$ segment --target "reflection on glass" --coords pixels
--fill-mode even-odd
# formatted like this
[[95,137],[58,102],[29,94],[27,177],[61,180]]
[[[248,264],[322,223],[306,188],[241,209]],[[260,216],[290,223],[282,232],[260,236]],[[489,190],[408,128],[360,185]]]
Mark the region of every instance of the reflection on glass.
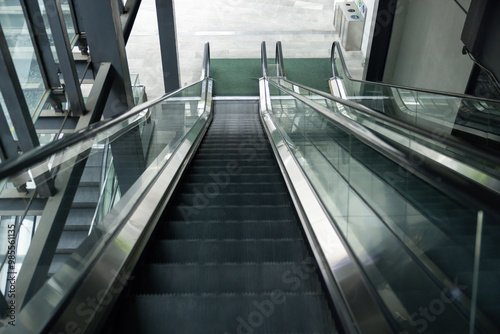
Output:
[[76,32],[74,23],[73,19],[69,2],[69,0],[61,0],[60,2],[67,31],[69,40],[71,44],[73,42],[76,36]]
[[[467,301],[471,298],[475,240],[475,225],[477,211],[473,204],[459,202],[428,184],[398,164],[390,160],[302,102],[284,95],[271,84],[272,106],[271,116],[328,212],[339,228],[377,292],[388,308],[401,330],[415,332],[423,327],[415,325],[420,308],[445,304],[442,299],[449,301],[432,323],[426,323],[426,330],[437,332],[468,333]],[[490,321],[498,322],[499,312],[492,300],[500,297],[500,288],[491,286],[500,278],[496,269],[492,274],[492,264],[500,262],[500,232],[498,217],[484,218],[491,230],[481,246],[489,252],[480,257],[488,256],[490,266],[479,270],[478,298],[477,303],[479,312],[487,315]],[[332,103],[331,108],[342,114],[341,108]]]
[[[207,81],[187,88],[172,97],[134,115],[92,137],[70,146],[37,165],[25,170],[20,171],[13,177],[0,181],[0,196],[4,196],[19,189],[39,187],[45,183],[43,177],[54,178],[57,184],[59,178],[68,178],[68,173],[82,170],[81,178],[70,179],[69,184],[74,191],[74,196],[67,193],[69,199],[64,208],[68,211],[63,230],[48,270],[48,277],[52,276],[60,269],[83,242],[88,242],[88,253],[75,255],[72,270],[84,272],[91,260],[85,256],[94,252],[102,247],[122,221],[114,218],[118,214],[127,214],[141,196],[139,189],[153,180],[183,141],[191,135],[196,136],[209,117],[202,93]],[[29,245],[36,220],[29,217],[24,220],[19,235],[21,246],[18,252],[23,257],[30,252]],[[0,257],[5,251],[5,243],[9,221],[14,221],[17,225],[16,218],[0,217]],[[40,202],[27,200],[16,203],[22,206],[21,211],[28,209],[34,210]],[[0,270],[0,284],[5,288],[6,270],[5,264]],[[41,142],[48,142],[54,139],[55,134],[46,134]],[[77,272],[67,287],[77,283],[80,276]],[[44,211],[39,220],[50,219],[50,213]],[[112,219],[106,215],[113,211]],[[19,275],[24,274],[21,268]]]
[[27,104],[32,115],[37,108],[45,92],[44,84],[30,35],[20,2],[19,0],[0,1],[0,20],[9,48],[14,64]]
[[0,104],[8,125],[12,134],[14,140],[18,140],[17,134],[14,128],[10,115],[6,106],[5,101],[1,92],[0,93]]
[[399,88],[384,86],[373,83],[364,83],[350,80],[344,70],[337,47],[336,47],[334,63],[335,76],[341,79],[348,99],[352,100],[391,117],[416,125],[435,133],[457,136],[463,138],[477,137],[488,146],[495,148],[498,144],[498,139],[491,139],[500,133],[500,103],[450,96],[438,93],[423,92],[411,89]]
[[11,281],[8,280],[9,276],[17,278],[17,274],[21,269],[25,257],[36,229],[39,217],[35,216],[26,216],[23,220],[21,216],[0,216],[0,265],[0,290],[5,297],[5,291],[9,292]]
[[[325,99],[323,96],[318,95],[310,90],[280,79],[271,79],[272,81],[309,99],[327,108],[333,112],[338,113],[362,125],[368,129],[385,137],[410,147],[420,144],[444,155],[450,157],[475,168],[478,175],[485,173],[495,177],[500,177],[500,169],[496,166],[487,161],[464,154],[463,151],[449,146],[443,139],[450,135],[448,125],[445,121],[439,125],[436,123],[431,132],[433,136],[424,136],[410,130],[405,129],[388,121],[370,114],[345,106],[332,100]],[[414,113],[407,111],[409,116],[411,114],[415,122],[419,122],[426,116],[422,113]],[[421,94],[420,92],[408,91],[410,94],[405,98],[409,100],[409,96],[417,97]],[[413,117],[419,114],[419,118]]]

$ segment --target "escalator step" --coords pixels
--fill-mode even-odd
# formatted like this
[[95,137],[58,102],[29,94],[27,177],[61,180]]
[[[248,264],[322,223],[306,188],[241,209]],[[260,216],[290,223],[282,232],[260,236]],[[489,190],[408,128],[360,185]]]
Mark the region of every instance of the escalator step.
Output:
[[245,240],[162,240],[154,241],[148,260],[153,263],[212,263],[235,262],[293,262],[303,260],[306,256],[307,250],[302,239]]
[[263,182],[265,183],[274,182],[278,182],[282,180],[282,175],[277,173],[269,174],[253,174],[255,173],[247,174],[235,174],[231,175],[226,172],[220,172],[218,173],[210,173],[209,175],[191,174],[186,175],[183,179],[187,182],[215,182],[219,184],[225,184],[230,182],[235,183],[252,183],[250,182],[259,183]]
[[220,222],[194,221],[187,222],[183,221],[170,221],[166,223],[161,227],[161,231],[159,237],[167,239],[200,239],[204,238],[209,239],[243,239],[282,238],[299,238],[300,234],[297,221],[264,221],[256,220],[252,221],[248,220],[246,221]]
[[265,220],[271,217],[274,219],[283,220],[293,217],[293,209],[288,205],[282,205],[266,206],[258,205],[236,206],[230,206],[210,205],[209,206],[200,208],[190,205],[180,205],[169,208],[165,216],[172,220],[211,220],[216,219],[221,221],[236,220]]
[[234,164],[226,165],[228,164],[220,166],[203,166],[205,167],[198,166],[194,166],[189,168],[189,172],[195,174],[210,175],[210,173],[214,173],[225,172],[231,175],[231,176],[239,174],[276,174],[280,172],[277,166],[241,166]]
[[321,292],[321,287],[314,272],[315,268],[304,267],[301,263],[286,262],[288,263],[229,263],[200,265],[196,264],[177,264],[173,265],[163,264],[154,264],[146,266],[141,271],[141,276],[137,281],[135,285],[138,289],[137,293],[144,294],[192,293],[196,294],[209,293],[221,294],[228,293],[258,293],[271,292],[278,288],[284,292]]
[[217,205],[226,206],[243,206],[251,204],[252,205],[285,205],[290,204],[290,200],[287,194],[283,193],[279,194],[265,193],[248,193],[226,194],[226,192],[219,194],[204,194],[201,190],[196,193],[180,193],[175,196],[174,203],[188,205],[192,205],[198,208],[209,205],[212,203],[217,203]]
[[220,193],[223,191],[224,194],[241,193],[273,193],[271,192],[281,193],[287,191],[285,184],[282,182],[264,182],[256,184],[251,182],[243,183],[245,182],[237,183],[228,183],[225,185],[218,185],[213,181],[209,182],[184,182],[179,185],[179,193],[191,193],[195,194],[202,193],[208,196],[210,196],[215,193]]
[[320,294],[313,293],[309,294],[284,293],[279,290],[274,293],[242,295],[238,294],[224,295],[138,295],[130,299],[127,315],[123,316],[122,325],[125,333],[261,333],[336,333],[324,297]]
[[235,160],[240,159],[269,159],[273,157],[271,152],[263,152],[265,153],[257,152],[249,152],[245,154],[235,153],[206,153],[200,152],[196,157],[197,159],[208,160],[222,160],[226,159],[230,160],[235,159]]
[[195,157],[190,165],[192,167],[196,167],[203,166],[201,167],[224,166],[240,166],[244,167],[255,166],[259,167],[272,166],[276,166],[276,162],[272,160],[268,159],[250,159],[253,157],[249,154],[244,156],[240,159],[212,159],[208,160],[204,159],[199,159]]

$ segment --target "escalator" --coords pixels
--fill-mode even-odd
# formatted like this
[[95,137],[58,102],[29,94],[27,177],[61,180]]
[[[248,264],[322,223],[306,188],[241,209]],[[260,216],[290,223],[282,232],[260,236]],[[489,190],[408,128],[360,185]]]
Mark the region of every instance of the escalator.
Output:
[[116,310],[115,333],[249,333],[253,332],[280,333],[337,333],[318,275],[316,266],[303,236],[284,182],[260,123],[257,102],[243,102],[216,101],[214,105],[214,119],[169,205],[163,215],[145,253],[137,265],[136,277]]

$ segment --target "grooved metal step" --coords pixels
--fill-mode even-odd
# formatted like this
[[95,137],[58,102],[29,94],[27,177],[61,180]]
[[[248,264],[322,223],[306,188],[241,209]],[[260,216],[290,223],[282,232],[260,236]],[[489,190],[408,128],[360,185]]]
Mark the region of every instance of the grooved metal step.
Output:
[[331,318],[325,310],[327,306],[322,295],[315,293],[305,295],[276,292],[267,294],[231,295],[138,295],[131,298],[127,314],[121,319],[137,319],[132,323],[124,320],[123,332],[131,333],[238,333],[238,327],[241,333],[335,333]]
[[315,273],[316,267],[303,265],[302,263],[287,262],[283,263],[235,263],[205,264],[201,265],[195,264],[155,264],[144,267],[141,271],[141,276],[136,283],[137,289],[136,293],[145,294],[151,293],[160,294],[179,294],[184,293],[201,294],[212,293],[216,294],[239,293],[263,293],[277,289],[286,292],[313,292],[317,293],[321,291],[321,287]]
[[307,250],[302,239],[282,239],[264,240],[260,239],[242,240],[206,240],[196,239],[194,240],[156,240],[152,245],[150,256],[148,260],[152,263],[179,263],[184,262],[203,263],[244,262],[269,262],[292,261],[300,261],[307,257]]
[[209,239],[251,239],[274,238],[299,238],[298,222],[289,220],[281,221],[276,220],[272,221],[250,220],[239,221],[223,222],[218,221],[212,222],[208,221],[171,221],[160,227],[161,237],[167,239],[187,239],[189,238],[200,239],[204,238]]

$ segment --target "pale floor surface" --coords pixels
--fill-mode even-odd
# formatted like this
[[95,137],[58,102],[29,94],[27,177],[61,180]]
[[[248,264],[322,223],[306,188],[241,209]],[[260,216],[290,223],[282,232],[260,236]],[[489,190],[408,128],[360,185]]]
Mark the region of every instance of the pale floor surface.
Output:
[[[217,0],[178,0],[173,2],[176,18],[178,52],[181,87],[198,80],[200,76],[203,48],[206,41],[210,42],[211,50],[211,58],[260,58],[260,43],[266,41],[268,57],[274,58],[275,42],[281,41],[285,58],[329,58],[332,42],[338,39],[333,28],[333,0]],[[127,53],[131,73],[138,73],[141,83],[145,85],[149,98],[153,98],[163,94],[162,72],[156,13],[155,0],[143,0],[133,29],[127,45]],[[363,56],[360,51],[345,53],[351,73],[357,77],[361,77]]]

